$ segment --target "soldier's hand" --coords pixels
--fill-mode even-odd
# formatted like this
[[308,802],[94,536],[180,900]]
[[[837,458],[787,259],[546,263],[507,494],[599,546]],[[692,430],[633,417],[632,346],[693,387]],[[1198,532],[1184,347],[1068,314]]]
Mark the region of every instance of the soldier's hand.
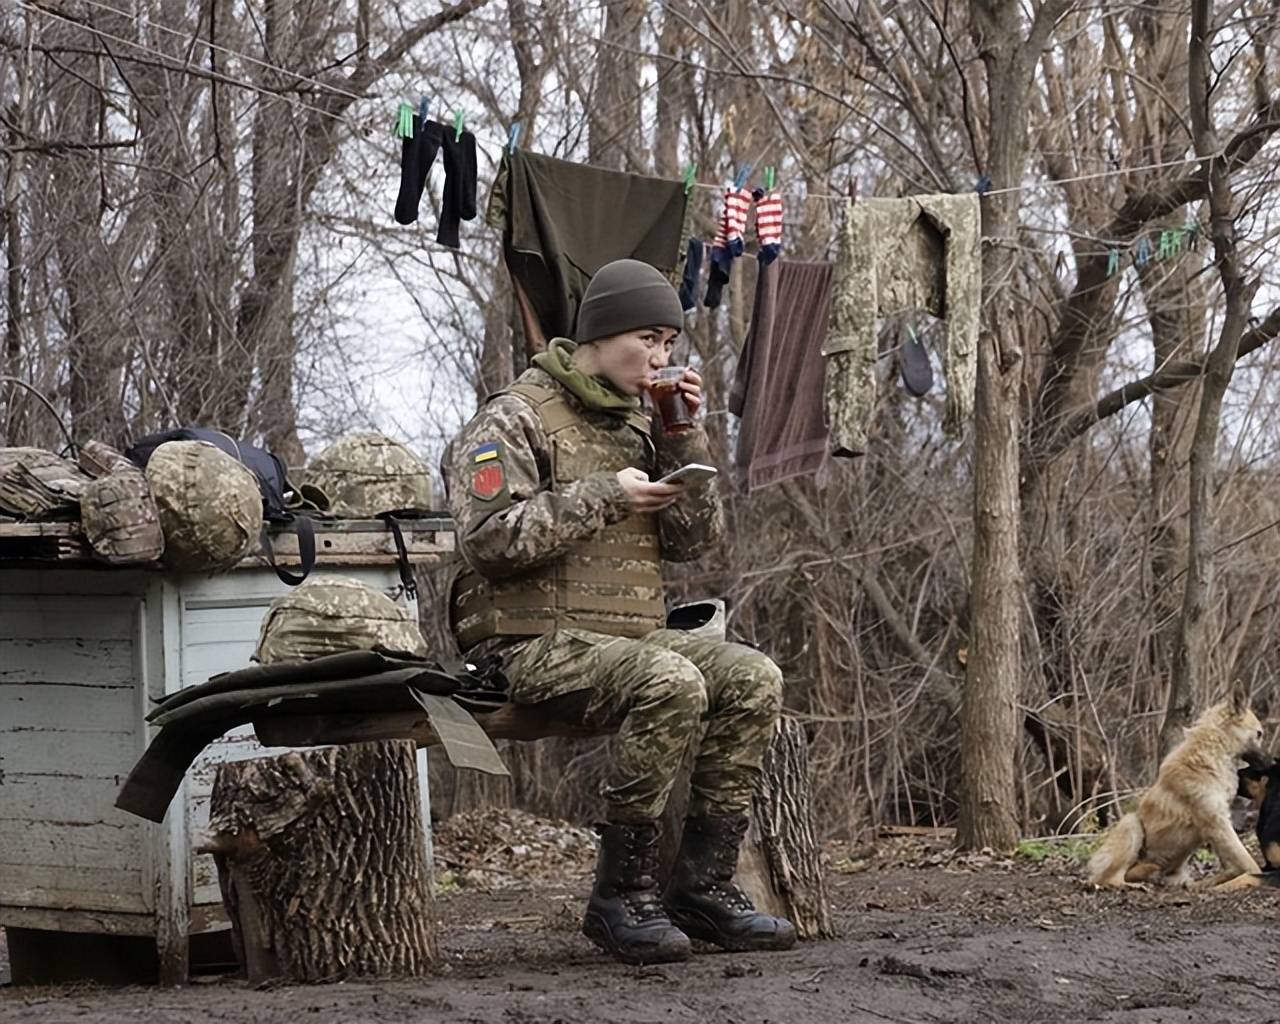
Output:
[[703,400],[701,384],[702,380],[699,374],[692,367],[687,367],[679,383],[680,389],[692,416],[696,416],[702,404]]
[[617,472],[617,479],[627,496],[634,512],[647,513],[659,511],[673,504],[682,492],[683,484],[663,484],[650,481],[647,475],[643,471],[630,467]]

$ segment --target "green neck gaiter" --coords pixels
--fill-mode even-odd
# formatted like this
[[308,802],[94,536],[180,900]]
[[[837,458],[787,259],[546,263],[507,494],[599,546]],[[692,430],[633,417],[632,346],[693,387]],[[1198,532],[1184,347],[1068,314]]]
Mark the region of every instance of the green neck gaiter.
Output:
[[547,350],[532,357],[532,363],[554,378],[574,394],[587,409],[616,416],[623,417],[640,407],[640,398],[620,394],[601,378],[587,375],[572,364],[572,355],[577,346],[574,342],[561,338],[551,339]]

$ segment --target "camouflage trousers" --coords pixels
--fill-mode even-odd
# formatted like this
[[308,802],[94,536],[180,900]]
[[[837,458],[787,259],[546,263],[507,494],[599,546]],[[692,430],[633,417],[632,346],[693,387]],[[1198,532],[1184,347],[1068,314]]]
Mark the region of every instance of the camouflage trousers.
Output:
[[523,704],[543,703],[552,715],[594,729],[616,732],[603,791],[610,823],[652,822],[661,816],[688,748],[695,744],[689,815],[746,812],[760,776],[762,760],[782,708],[782,673],[769,657],[744,645],[694,637],[680,630],[660,630],[640,639],[620,638],[578,629],[563,628],[504,651],[504,670],[511,684],[512,700]]

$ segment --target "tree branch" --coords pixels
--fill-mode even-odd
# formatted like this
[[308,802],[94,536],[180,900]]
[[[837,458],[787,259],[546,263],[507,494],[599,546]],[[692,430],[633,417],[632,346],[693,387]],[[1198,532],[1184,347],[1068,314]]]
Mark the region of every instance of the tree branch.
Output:
[[[1198,378],[1204,373],[1205,365],[1203,361],[1179,360],[1171,362],[1142,378],[1127,383],[1099,399],[1094,405],[1074,410],[1064,418],[1063,423],[1046,455],[1051,458],[1061,454],[1071,442],[1085,433],[1100,421],[1118,413],[1128,405],[1142,400],[1155,392],[1175,388]],[[1245,333],[1241,340],[1237,356],[1237,361],[1265,346],[1280,334],[1280,307],[1276,307],[1269,316]]]

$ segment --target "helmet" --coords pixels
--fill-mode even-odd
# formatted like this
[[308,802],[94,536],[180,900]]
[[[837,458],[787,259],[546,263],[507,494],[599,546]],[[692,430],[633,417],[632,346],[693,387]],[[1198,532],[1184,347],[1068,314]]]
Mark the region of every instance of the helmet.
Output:
[[182,571],[216,571],[231,568],[253,549],[261,533],[263,501],[257,478],[247,467],[212,444],[199,441],[171,441],[158,446],[146,464],[146,479],[157,506],[165,541],[164,564]]
[[131,464],[129,469],[120,469],[86,484],[81,495],[81,521],[87,539],[97,556],[113,564],[124,564],[156,561],[163,553],[165,544],[157,507],[149,492],[144,474]]
[[329,511],[334,515],[349,517],[372,517],[385,512],[403,509],[430,509],[436,504],[436,493],[427,465],[406,446],[379,433],[365,432],[345,436],[311,460],[306,472],[307,482],[325,493],[330,501]]
[[353,578],[328,575],[314,578],[273,600],[264,618],[254,659],[264,664],[295,660],[307,660],[344,651],[380,649],[425,658],[427,653],[425,641],[410,610],[394,601],[384,593]]

